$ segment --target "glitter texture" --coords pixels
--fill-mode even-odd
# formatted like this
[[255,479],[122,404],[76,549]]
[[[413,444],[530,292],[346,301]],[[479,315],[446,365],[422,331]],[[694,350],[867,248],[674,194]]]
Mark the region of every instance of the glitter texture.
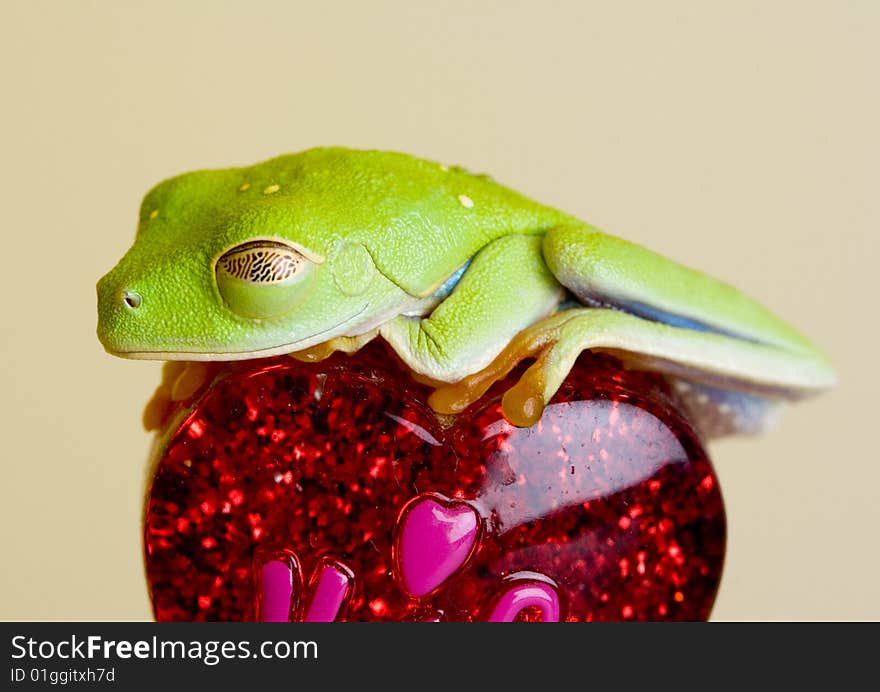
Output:
[[[283,357],[226,364],[195,401],[171,411],[158,440],[144,526],[147,572],[156,620],[260,620],[260,600],[270,597],[259,577],[289,564],[291,577],[290,620],[314,618],[317,598],[325,614],[338,606],[337,620],[448,620],[541,619],[544,612],[571,621],[630,620],[700,620],[708,617],[722,572],[725,541],[724,509],[716,477],[704,450],[659,377],[623,369],[611,356],[584,353],[538,424],[526,429],[511,427],[500,412],[500,395],[514,380],[502,381],[460,416],[441,420],[425,404],[430,389],[414,382],[390,352],[378,342],[351,356],[336,355],[321,363],[305,364]],[[446,523],[474,511],[479,527],[467,524],[467,549],[442,545],[452,562],[438,571],[439,584],[428,593],[411,596],[402,573],[401,532],[420,501]],[[408,524],[443,542],[443,535],[420,518]],[[338,581],[320,582],[325,572]]]

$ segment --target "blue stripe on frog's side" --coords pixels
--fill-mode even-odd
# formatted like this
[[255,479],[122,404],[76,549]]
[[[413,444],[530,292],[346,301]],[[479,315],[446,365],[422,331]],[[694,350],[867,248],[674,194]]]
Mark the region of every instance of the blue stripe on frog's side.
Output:
[[754,341],[754,339],[726,330],[720,329],[706,323],[673,313],[668,312],[644,303],[623,301],[619,303],[622,310],[651,321],[660,322],[673,327],[722,335],[746,341]]
[[716,334],[754,343],[762,343],[753,338],[728,330],[718,328],[707,323],[674,313],[637,301],[613,300],[598,296],[590,296],[582,302],[589,307],[598,307],[614,309],[651,321],[665,324],[673,327],[695,331]]
[[442,300],[449,296],[463,275],[471,264],[472,259],[469,259],[455,272],[433,293],[431,297]]

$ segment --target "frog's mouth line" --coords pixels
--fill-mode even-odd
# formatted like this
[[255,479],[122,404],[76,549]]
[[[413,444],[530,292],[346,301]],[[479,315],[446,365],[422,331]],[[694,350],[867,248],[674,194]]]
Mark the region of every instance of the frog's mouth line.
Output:
[[253,359],[286,354],[321,343],[323,336],[349,324],[362,315],[369,306],[367,302],[355,313],[335,325],[297,341],[267,348],[244,351],[215,352],[165,351],[118,351],[106,349],[112,355],[128,359],[141,360],[160,360],[213,361],[232,361]]

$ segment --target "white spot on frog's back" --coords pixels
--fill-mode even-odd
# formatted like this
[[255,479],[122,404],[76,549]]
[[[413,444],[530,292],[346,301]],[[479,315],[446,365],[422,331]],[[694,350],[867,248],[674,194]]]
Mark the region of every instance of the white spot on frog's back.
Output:
[[458,196],[458,200],[462,206],[469,209],[473,207],[474,203],[472,199],[465,195],[462,194]]
[[150,212],[149,217],[150,220],[154,220],[158,217],[159,213],[159,209],[155,209]]
[[249,182],[245,182],[237,189],[241,192],[243,192],[247,190],[252,186]]
[[263,194],[266,195],[272,194],[280,190],[280,185],[276,184],[273,184],[268,186],[263,190]]

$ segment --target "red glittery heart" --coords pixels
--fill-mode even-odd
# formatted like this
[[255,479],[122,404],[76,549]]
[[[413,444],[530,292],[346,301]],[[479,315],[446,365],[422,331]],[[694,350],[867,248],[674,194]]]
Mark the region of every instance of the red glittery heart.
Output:
[[[440,421],[425,404],[429,389],[414,382],[381,344],[373,344],[351,357],[338,355],[320,364],[302,364],[285,357],[228,364],[191,408],[175,416],[158,445],[146,511],[145,546],[150,591],[157,620],[337,619],[342,620],[611,620],[706,619],[714,601],[723,563],[725,533],[724,506],[710,461],[657,376],[625,370],[611,357],[584,353],[538,424],[526,430],[510,426],[501,413],[499,395],[513,380],[503,381],[456,419]],[[414,559],[434,560],[418,578],[399,562],[403,530],[436,543],[441,555],[409,548]],[[412,524],[411,508],[441,509],[435,520],[451,524],[433,531],[426,511]]]

